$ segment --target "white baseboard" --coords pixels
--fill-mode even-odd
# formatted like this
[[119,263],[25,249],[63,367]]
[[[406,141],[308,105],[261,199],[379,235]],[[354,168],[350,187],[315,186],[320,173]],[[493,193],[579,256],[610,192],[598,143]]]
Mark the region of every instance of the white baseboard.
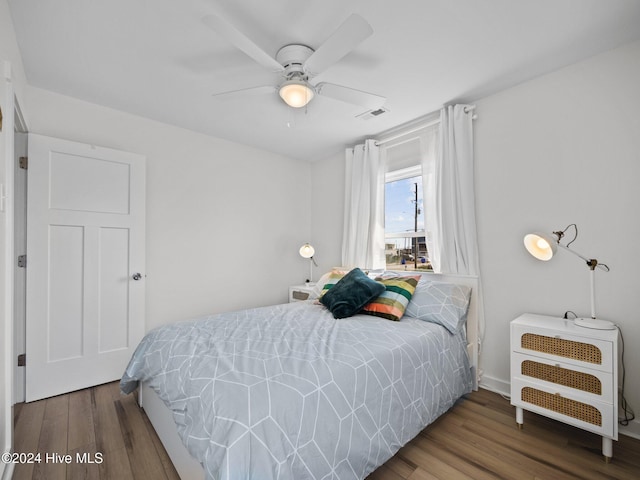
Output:
[[[482,375],[480,382],[479,387],[499,394],[510,398],[510,382],[485,375]],[[640,419],[632,420],[627,426],[619,426],[619,434],[629,436],[640,440]]]
[[509,397],[510,395],[510,382],[506,381],[485,375],[483,375],[480,380],[479,387],[503,395]]
[[640,440],[640,420],[635,420],[631,421],[628,426],[619,426],[619,433],[628,436],[635,438]]

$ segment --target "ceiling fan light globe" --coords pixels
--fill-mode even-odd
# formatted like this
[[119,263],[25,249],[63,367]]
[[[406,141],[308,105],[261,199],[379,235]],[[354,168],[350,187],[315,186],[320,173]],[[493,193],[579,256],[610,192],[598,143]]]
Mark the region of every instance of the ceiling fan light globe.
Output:
[[280,97],[290,106],[294,108],[300,108],[306,106],[314,96],[313,90],[305,83],[297,81],[288,81],[281,85],[279,92]]

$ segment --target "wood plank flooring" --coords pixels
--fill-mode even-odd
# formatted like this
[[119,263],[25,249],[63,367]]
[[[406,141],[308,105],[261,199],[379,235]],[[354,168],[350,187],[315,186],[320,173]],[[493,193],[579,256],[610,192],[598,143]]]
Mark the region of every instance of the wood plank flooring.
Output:
[[[640,480],[640,440],[622,436],[614,445],[613,463],[606,464],[601,457],[601,437],[525,411],[525,429],[516,429],[514,411],[508,401],[495,393],[480,390],[459,401],[451,410],[427,428],[386,463],[369,476],[367,480],[386,480],[529,479],[533,480],[596,479]],[[41,401],[15,406],[15,452],[32,452],[72,454],[72,463],[16,465],[13,479],[124,480],[177,480],[178,476],[145,414],[137,405],[133,395],[121,396],[116,382]],[[76,461],[76,454],[97,460],[102,453],[102,463],[81,463]]]
[[455,405],[452,409],[423,431],[384,465],[371,475],[368,480],[475,479],[559,480],[566,479],[640,479],[640,440],[620,435],[618,442],[614,442],[614,457],[611,464],[605,463],[601,454],[601,437],[547,418],[528,412],[524,415],[524,429],[520,430],[515,425],[515,409],[500,395],[480,389]]
[[[115,382],[27,404],[16,404],[14,412],[14,451],[22,453],[41,452],[41,463],[16,465],[12,480],[40,479],[53,480],[127,480],[131,479],[168,480],[179,480],[177,473],[144,412],[138,406],[134,395],[120,396],[118,382]],[[71,455],[71,463],[46,462],[45,453],[57,453],[61,455]],[[79,462],[77,455],[83,460],[92,459],[95,463]]]

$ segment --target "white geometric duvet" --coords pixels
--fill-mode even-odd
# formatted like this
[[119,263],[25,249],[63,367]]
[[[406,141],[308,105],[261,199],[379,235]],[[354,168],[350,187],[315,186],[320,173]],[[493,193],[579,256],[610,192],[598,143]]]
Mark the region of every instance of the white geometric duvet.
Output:
[[122,392],[134,391],[138,381],[147,381],[172,411],[181,437],[189,452],[203,464],[207,479],[334,479],[338,480],[363,479],[452,405],[462,395],[470,391],[472,382],[463,334],[452,336],[441,326],[407,317],[398,322],[365,315],[337,320],[322,306],[308,301],[216,315],[160,327],[147,334],[138,347],[121,381]]

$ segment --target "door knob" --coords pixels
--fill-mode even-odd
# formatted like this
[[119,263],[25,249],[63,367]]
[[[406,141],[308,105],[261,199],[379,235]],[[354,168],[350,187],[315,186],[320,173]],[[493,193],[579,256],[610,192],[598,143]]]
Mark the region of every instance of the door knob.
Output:
[[142,277],[141,273],[135,273],[132,275],[132,279],[136,281],[140,280]]

